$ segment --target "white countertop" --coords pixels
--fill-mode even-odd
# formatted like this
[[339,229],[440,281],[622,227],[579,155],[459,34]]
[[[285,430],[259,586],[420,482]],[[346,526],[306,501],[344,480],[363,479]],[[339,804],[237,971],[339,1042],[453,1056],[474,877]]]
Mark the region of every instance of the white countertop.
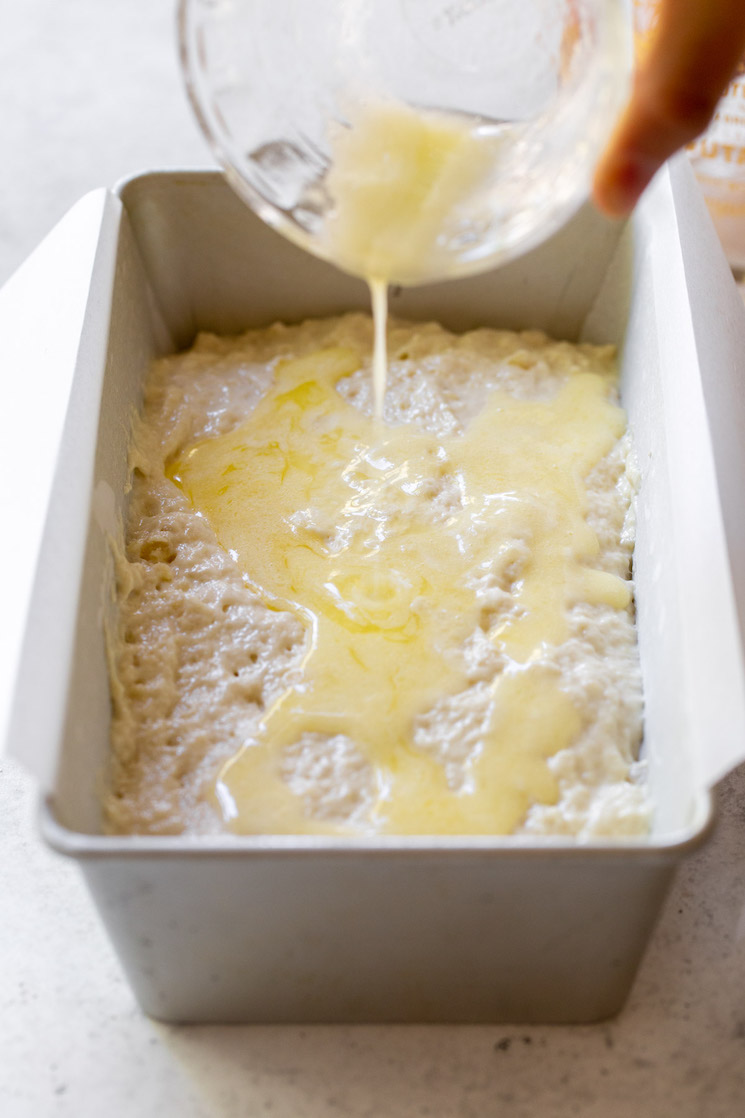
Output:
[[[628,1118],[738,1118],[745,1102],[745,767],[720,787],[720,826],[709,844],[684,867],[669,899],[625,1011],[611,1023],[589,1027],[163,1027],[141,1016],[75,868],[44,849],[36,833],[34,785],[15,762],[0,758],[0,1113],[9,1118],[177,1115],[182,1118],[270,1115],[286,1118],[410,1118],[415,1116],[529,1118]],[[81,194],[148,166],[208,166],[211,161],[186,104],[176,66],[172,0],[24,0],[23,4],[0,1],[0,284]],[[6,432],[2,448],[17,471],[17,451],[34,433],[18,418],[15,449]],[[12,533],[16,561],[28,562],[22,531]],[[2,671],[9,671],[15,650],[5,645]]]

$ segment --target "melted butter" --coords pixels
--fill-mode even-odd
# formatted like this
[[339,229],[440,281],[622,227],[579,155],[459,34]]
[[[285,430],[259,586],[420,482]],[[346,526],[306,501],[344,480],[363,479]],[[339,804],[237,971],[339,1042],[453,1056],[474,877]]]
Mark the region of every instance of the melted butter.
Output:
[[373,375],[374,411],[377,420],[382,420],[387,379],[387,340],[386,335],[388,307],[387,302],[387,283],[385,279],[369,279],[374,326]]
[[[265,713],[259,735],[226,764],[215,789],[228,825],[242,833],[509,833],[533,802],[555,803],[558,792],[546,761],[581,732],[582,719],[546,661],[546,650],[566,637],[566,608],[581,595],[624,609],[629,591],[622,579],[592,569],[599,544],[585,521],[584,477],[612,446],[625,427],[624,413],[608,401],[605,381],[591,374],[572,375],[552,402],[526,402],[495,391],[463,434],[439,439],[412,426],[385,427],[354,409],[336,390],[337,383],[360,367],[359,354],[338,347],[278,365],[274,385],[239,429],[196,445],[170,470],[173,477],[212,526],[222,546],[236,554],[249,581],[271,608],[294,612],[307,628],[301,675]],[[284,751],[307,732],[347,736],[365,755],[375,771],[376,802],[364,825],[313,821],[280,775]],[[508,665],[491,686],[488,718],[464,788],[453,792],[439,763],[413,745],[414,722],[443,698],[468,688],[463,646],[481,624]],[[476,584],[487,574],[511,587],[518,609],[493,624],[486,623]],[[514,569],[514,540],[524,542],[529,559],[518,572]],[[447,511],[435,516],[437,493],[448,492]]]
[[437,111],[416,109],[391,100],[357,106],[351,113],[348,127],[338,128],[331,141],[332,161],[325,185],[334,204],[325,226],[326,250],[337,265],[365,279],[370,286],[375,330],[373,370],[375,415],[382,420],[387,370],[385,338],[388,284],[414,284],[448,275],[454,264],[445,247],[469,228],[468,198],[493,167],[501,141],[480,131],[477,120]]
[[334,206],[323,230],[328,253],[337,265],[359,276],[400,284],[414,284],[445,276],[452,268],[452,260],[444,248],[449,239],[469,228],[468,199],[493,168],[502,141],[480,128],[478,120],[432,110],[415,109],[402,103],[384,101],[356,106],[350,114],[349,127],[339,127],[331,138],[332,163],[325,182]]

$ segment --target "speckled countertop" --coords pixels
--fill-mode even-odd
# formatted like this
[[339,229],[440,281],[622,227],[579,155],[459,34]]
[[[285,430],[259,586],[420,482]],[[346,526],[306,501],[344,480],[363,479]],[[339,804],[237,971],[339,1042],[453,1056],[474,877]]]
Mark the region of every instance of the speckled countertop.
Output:
[[[624,1012],[611,1023],[589,1027],[165,1027],[143,1017],[135,1005],[75,867],[47,852],[36,835],[34,784],[14,762],[0,758],[0,1113],[11,1118],[177,1115],[181,1118],[274,1115],[283,1118],[411,1118],[415,1116],[527,1118],[740,1118],[745,1105],[745,768],[726,779],[719,792],[719,824],[712,841],[680,872]],[[210,161],[182,94],[175,56],[172,0],[23,0],[0,0],[0,283],[7,277],[72,203],[88,190],[148,166],[207,166]],[[11,438],[31,440],[33,428],[0,413],[0,443],[16,469]],[[15,654],[6,639],[0,670],[7,676]]]

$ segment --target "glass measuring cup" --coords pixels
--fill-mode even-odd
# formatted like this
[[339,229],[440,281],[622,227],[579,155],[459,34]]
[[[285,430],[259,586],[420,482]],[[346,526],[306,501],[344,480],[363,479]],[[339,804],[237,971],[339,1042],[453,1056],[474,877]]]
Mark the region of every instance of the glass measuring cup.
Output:
[[304,248],[354,274],[399,283],[418,283],[482,271],[523,251],[558,228],[587,195],[593,167],[625,95],[632,55],[625,0],[181,0],[179,8],[180,50],[187,86],[197,117],[234,188],[264,220]]

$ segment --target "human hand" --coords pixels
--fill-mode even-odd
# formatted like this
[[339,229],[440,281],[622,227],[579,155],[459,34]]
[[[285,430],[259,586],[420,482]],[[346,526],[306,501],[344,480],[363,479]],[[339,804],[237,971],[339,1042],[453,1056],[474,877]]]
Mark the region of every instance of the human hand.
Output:
[[745,51],[745,0],[660,0],[658,20],[647,49],[637,68],[630,99],[596,168],[593,186],[593,197],[598,207],[609,216],[619,217],[628,214],[659,167],[676,151],[705,130]]

